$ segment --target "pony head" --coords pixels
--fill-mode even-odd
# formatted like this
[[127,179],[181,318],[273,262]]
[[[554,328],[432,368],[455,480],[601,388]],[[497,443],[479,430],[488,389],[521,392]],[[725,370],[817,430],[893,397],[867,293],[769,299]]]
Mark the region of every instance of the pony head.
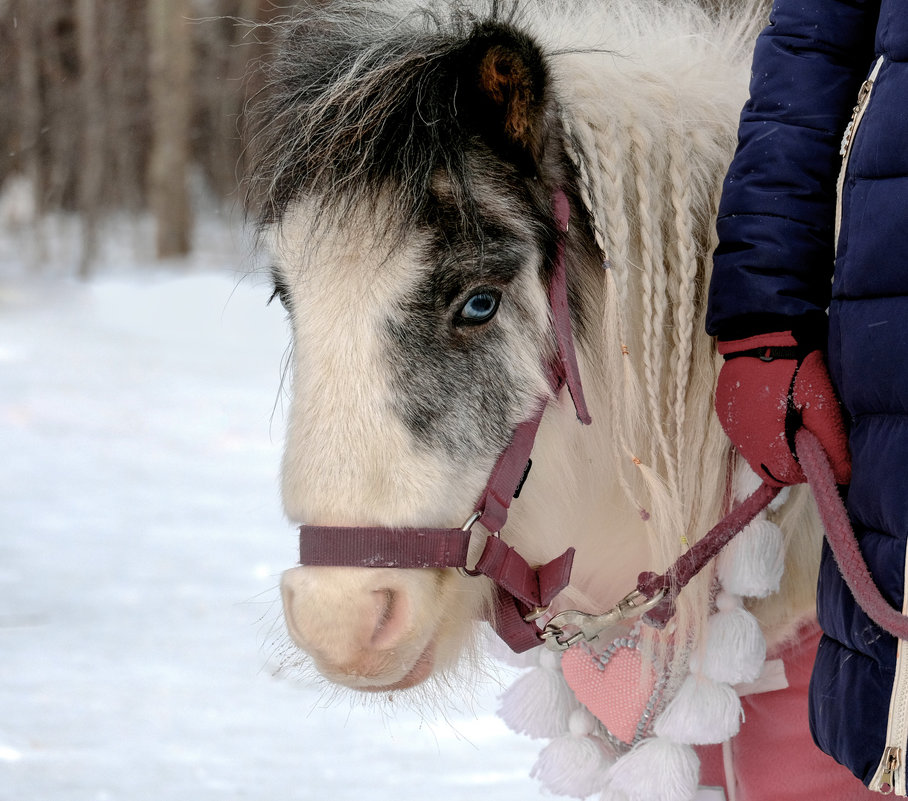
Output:
[[[505,20],[480,22],[456,17],[443,36],[428,17],[402,25],[378,14],[359,27],[337,11],[293,22],[264,134],[268,140],[257,175],[267,183],[266,223],[275,257],[274,280],[293,327],[292,396],[282,474],[283,504],[290,520],[316,525],[457,527],[469,517],[495,462],[516,428],[551,394],[544,367],[555,348],[546,291],[559,236],[552,208],[553,192],[567,184],[569,169],[545,60],[537,46]],[[282,592],[289,634],[329,679],[361,690],[409,687],[456,660],[489,599],[489,583],[446,570],[297,567],[283,575]],[[569,249],[575,258],[597,262],[587,229],[578,219]]]

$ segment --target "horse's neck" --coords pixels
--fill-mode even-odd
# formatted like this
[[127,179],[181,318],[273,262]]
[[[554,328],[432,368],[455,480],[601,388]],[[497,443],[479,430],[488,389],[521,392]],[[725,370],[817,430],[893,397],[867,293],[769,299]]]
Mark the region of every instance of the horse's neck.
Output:
[[[577,420],[567,391],[547,412],[533,451],[533,466],[520,498],[514,502],[505,537],[516,542],[522,555],[532,564],[545,563],[571,546],[577,550],[570,586],[557,598],[555,612],[569,607],[592,613],[606,611],[635,587],[639,573],[645,570],[663,571],[684,549],[676,532],[660,531],[650,511],[634,499],[637,486],[623,486],[640,468],[628,457],[629,475],[619,476],[622,466],[613,459],[615,431],[604,399],[610,389],[601,371],[586,363],[583,382],[594,424],[585,428]],[[786,569],[779,592],[751,603],[771,647],[793,635],[805,618],[814,614],[814,592],[821,528],[808,489],[796,487],[775,519],[786,534]],[[713,489],[702,487],[700,509],[689,511],[696,531],[690,541],[718,522],[725,495],[725,452],[706,443],[705,454],[719,464],[703,464],[699,473]],[[681,595],[679,600],[687,609],[687,625],[694,636],[705,621],[713,565]],[[673,542],[678,550],[668,557]]]
[[605,392],[591,371],[585,375],[585,390],[593,419],[593,426],[583,427],[576,418],[566,390],[556,406],[549,407],[533,451],[533,466],[520,499],[514,502],[511,524],[519,536],[521,553],[532,563],[543,563],[569,547],[576,549],[571,585],[560,599],[561,603],[581,608],[585,611],[604,611],[633,589],[639,572],[652,566],[646,523],[622,490],[611,469],[608,441],[610,428],[604,402]]

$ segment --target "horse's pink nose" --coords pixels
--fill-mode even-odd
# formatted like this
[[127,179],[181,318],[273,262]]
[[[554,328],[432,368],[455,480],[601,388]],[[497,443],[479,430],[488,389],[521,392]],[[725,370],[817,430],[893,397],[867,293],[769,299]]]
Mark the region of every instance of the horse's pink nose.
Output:
[[393,682],[399,679],[398,675],[405,666],[400,664],[396,650],[411,633],[411,610],[407,594],[400,589],[385,587],[373,589],[368,586],[349,587],[343,592],[331,592],[338,589],[323,573],[314,581],[303,572],[312,569],[297,568],[285,572],[281,584],[284,613],[289,633],[296,644],[314,658],[320,670],[337,680],[340,676],[373,680],[378,683]]

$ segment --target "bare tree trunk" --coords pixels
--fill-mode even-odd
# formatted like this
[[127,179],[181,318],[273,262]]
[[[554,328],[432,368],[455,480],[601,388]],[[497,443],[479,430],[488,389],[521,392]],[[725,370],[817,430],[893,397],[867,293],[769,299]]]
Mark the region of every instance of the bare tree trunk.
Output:
[[107,151],[101,41],[99,34],[99,0],[77,0],[76,13],[78,29],[78,45],[80,68],[80,86],[82,127],[80,168],[77,174],[77,207],[80,211],[82,231],[82,250],[79,265],[79,275],[83,278],[89,277],[92,265],[96,258],[98,249],[98,230],[104,181],[104,158]]
[[78,34],[75,0],[59,0],[55,2],[33,2],[29,0],[35,24],[39,29],[41,70],[42,123],[41,132],[41,160],[47,164],[42,169],[45,183],[42,187],[48,209],[75,209],[78,201],[78,175],[81,160],[79,128],[81,121],[80,107],[81,103]]
[[148,0],[147,9],[150,34],[150,85],[152,105],[152,150],[150,164],[150,204],[157,223],[157,253],[159,258],[180,256],[189,252],[192,226],[188,187],[190,144],[191,87],[190,82],[191,58],[191,43],[183,0]]
[[149,65],[145,8],[146,0],[105,0],[101,34],[105,52],[116,58],[116,69],[108,72],[105,78],[107,140],[109,159],[106,170],[105,187],[116,194],[107,194],[108,202],[112,199],[123,208],[133,212],[146,207],[146,190],[148,175],[149,127],[150,121],[147,72]]
[[40,46],[40,37],[35,15],[34,5],[25,0],[14,0],[11,13],[17,29],[18,103],[18,166],[25,179],[33,200],[33,206],[26,222],[24,258],[30,270],[39,270],[46,259],[46,250],[40,234],[40,221],[45,210],[42,188],[45,184],[40,152],[42,117]]
[[13,10],[13,16],[19,31],[18,63],[19,79],[19,150],[21,154],[20,165],[27,178],[31,181],[33,190],[38,197],[41,180],[40,171],[39,142],[41,126],[41,106],[39,48],[34,17],[34,10],[26,0],[16,0]]

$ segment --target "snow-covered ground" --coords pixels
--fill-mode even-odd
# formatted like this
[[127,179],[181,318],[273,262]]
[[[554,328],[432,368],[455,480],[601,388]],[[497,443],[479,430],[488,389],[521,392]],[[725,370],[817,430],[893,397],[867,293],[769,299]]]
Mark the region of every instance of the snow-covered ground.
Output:
[[[241,278],[249,263],[249,249],[228,226],[210,226],[199,256],[169,269],[154,264],[128,243],[106,242],[99,276],[86,285],[62,276],[71,271],[73,256],[66,236],[50,236],[39,250],[0,230],[0,801],[203,801],[218,799],[353,801],[410,801],[416,799],[530,801],[541,796],[528,774],[539,746],[507,731],[494,714],[499,686],[486,680],[473,703],[462,699],[460,712],[427,719],[396,701],[380,708],[358,707],[290,674],[275,676],[282,633],[277,586],[280,571],[294,563],[295,536],[278,509],[277,476],[283,423],[279,393],[281,363],[287,340],[281,308],[264,306],[269,292],[261,278]],[[41,278],[29,277],[23,262],[40,251]]]

